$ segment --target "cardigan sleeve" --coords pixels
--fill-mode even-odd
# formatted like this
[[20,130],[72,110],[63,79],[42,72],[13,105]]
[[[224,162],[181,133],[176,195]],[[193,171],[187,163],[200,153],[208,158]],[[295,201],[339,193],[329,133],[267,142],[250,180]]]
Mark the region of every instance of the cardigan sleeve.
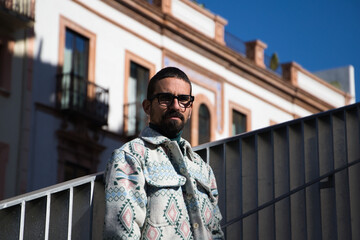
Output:
[[209,172],[211,187],[210,185],[211,190],[211,194],[214,198],[212,202],[213,206],[213,210],[214,224],[211,226],[213,227],[211,230],[212,235],[212,239],[216,239],[219,240],[224,239],[224,234],[221,228],[220,222],[222,218],[222,216],[220,210],[218,206],[218,190],[216,182],[215,176],[210,166],[208,164],[209,168]]
[[115,150],[108,163],[105,172],[105,217],[103,237],[105,239],[139,239],[141,236],[141,230],[145,220],[146,213],[147,198],[145,188],[144,190],[145,182],[143,172],[138,160],[133,156],[121,150]]

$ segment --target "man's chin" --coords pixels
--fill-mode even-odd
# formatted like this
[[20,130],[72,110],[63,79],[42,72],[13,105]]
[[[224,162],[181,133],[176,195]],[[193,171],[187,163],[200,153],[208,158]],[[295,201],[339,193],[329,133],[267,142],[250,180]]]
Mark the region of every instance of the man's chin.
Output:
[[160,126],[163,130],[171,135],[175,135],[179,133],[183,128],[184,126],[183,122],[179,119],[180,120],[172,120],[166,121]]

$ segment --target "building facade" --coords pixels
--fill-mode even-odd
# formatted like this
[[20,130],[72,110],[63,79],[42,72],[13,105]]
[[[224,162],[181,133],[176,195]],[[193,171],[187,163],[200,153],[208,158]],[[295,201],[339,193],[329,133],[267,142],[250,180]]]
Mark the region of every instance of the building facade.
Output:
[[31,101],[33,69],[34,60],[33,59],[34,31],[35,1],[0,1],[0,199],[23,192],[27,189],[21,189],[21,185],[26,186],[26,181],[22,183],[18,176],[25,175],[29,152],[29,147],[31,116]]
[[[0,183],[3,198],[34,190],[87,174],[102,171],[112,151],[136,136],[147,123],[146,115],[142,111],[141,103],[146,95],[146,85],[150,77],[163,67],[177,66],[187,73],[193,84],[194,105],[191,121],[182,134],[194,146],[260,128],[335,108],[354,102],[354,96],[338,89],[293,62],[281,64],[279,72],[270,70],[265,54],[266,44],[258,40],[239,44],[239,50],[227,40],[229,36],[225,31],[226,20],[188,0],[41,0],[37,0],[34,9],[35,20],[32,27],[22,28],[23,38],[14,44],[24,45],[22,54],[17,54],[15,47],[11,51],[11,83],[22,82],[21,87],[12,88],[10,97],[2,94],[0,101],[2,117],[6,115],[8,119],[1,118],[0,148],[2,168],[6,173]],[[24,66],[13,63],[22,55]],[[17,95],[19,88],[24,90]],[[8,62],[2,60],[2,66]]]

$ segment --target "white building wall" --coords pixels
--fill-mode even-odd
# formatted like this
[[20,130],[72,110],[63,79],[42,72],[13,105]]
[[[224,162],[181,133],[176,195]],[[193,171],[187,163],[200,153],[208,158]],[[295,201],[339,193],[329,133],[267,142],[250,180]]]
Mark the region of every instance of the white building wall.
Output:
[[299,71],[298,72],[298,86],[306,91],[310,92],[310,93],[326,102],[328,102],[336,107],[340,107],[345,105],[346,104],[346,100],[344,95],[326,86],[318,81]]
[[[201,94],[205,96],[216,109],[217,120],[215,134],[216,139],[229,137],[229,101],[234,102],[251,110],[251,130],[268,126],[271,121],[279,123],[293,119],[294,115],[302,117],[311,114],[308,110],[287,100],[264,88],[236,74],[228,68],[185,46],[157,32],[99,0],[81,0],[77,1],[63,0],[37,0],[36,8],[35,41],[35,56],[37,60],[34,69],[34,102],[40,102],[54,107],[55,101],[55,79],[59,56],[59,22],[60,16],[65,17],[96,35],[95,72],[95,82],[102,87],[109,89],[109,109],[108,126],[104,127],[108,132],[121,133],[123,124],[124,87],[125,77],[125,52],[128,51],[140,57],[153,64],[158,72],[166,63],[163,54],[164,49],[170,51],[214,76],[221,76],[221,79],[212,79],[191,69],[190,78],[195,76],[193,90],[195,96]],[[31,173],[31,189],[42,187],[42,179],[50,178],[50,184],[57,180],[50,173],[57,173],[57,145],[55,133],[60,127],[61,121],[44,113],[36,112],[34,116],[34,145],[32,149],[31,159],[33,166]],[[172,7],[173,15],[212,38],[214,37],[215,26],[212,19],[192,9],[186,4],[179,0],[174,0]],[[119,141],[105,136],[99,142],[108,148],[101,155],[99,171],[103,170],[111,151],[120,145]],[[322,87],[323,94],[315,95],[327,102],[333,103],[339,106],[344,104],[343,97]],[[317,85],[299,73],[299,86],[305,89],[312,88]],[[211,81],[214,85],[208,88],[195,81]],[[42,172],[41,166],[45,166],[50,172]],[[334,97],[329,100],[327,93]]]
[[187,4],[184,3],[184,1],[178,0],[173,0],[172,3],[172,14],[181,21],[182,21],[211,38],[215,38],[215,24],[213,19],[212,19],[208,16],[201,14],[196,10],[191,7]]

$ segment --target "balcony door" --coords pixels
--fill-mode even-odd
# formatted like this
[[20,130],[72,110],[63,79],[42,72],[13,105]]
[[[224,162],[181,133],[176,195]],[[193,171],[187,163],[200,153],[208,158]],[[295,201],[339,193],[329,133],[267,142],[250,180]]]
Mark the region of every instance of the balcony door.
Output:
[[147,118],[145,113],[142,107],[142,101],[146,98],[147,90],[147,86],[149,79],[149,69],[146,68],[132,61],[130,63],[130,73],[128,85],[128,108],[127,117],[128,122],[127,135],[132,136],[138,134],[145,126]]
[[65,44],[64,53],[63,70],[62,89],[66,89],[63,95],[61,103],[63,108],[73,107],[78,108],[83,108],[86,101],[87,95],[88,66],[89,58],[89,39],[67,28],[65,34]]

